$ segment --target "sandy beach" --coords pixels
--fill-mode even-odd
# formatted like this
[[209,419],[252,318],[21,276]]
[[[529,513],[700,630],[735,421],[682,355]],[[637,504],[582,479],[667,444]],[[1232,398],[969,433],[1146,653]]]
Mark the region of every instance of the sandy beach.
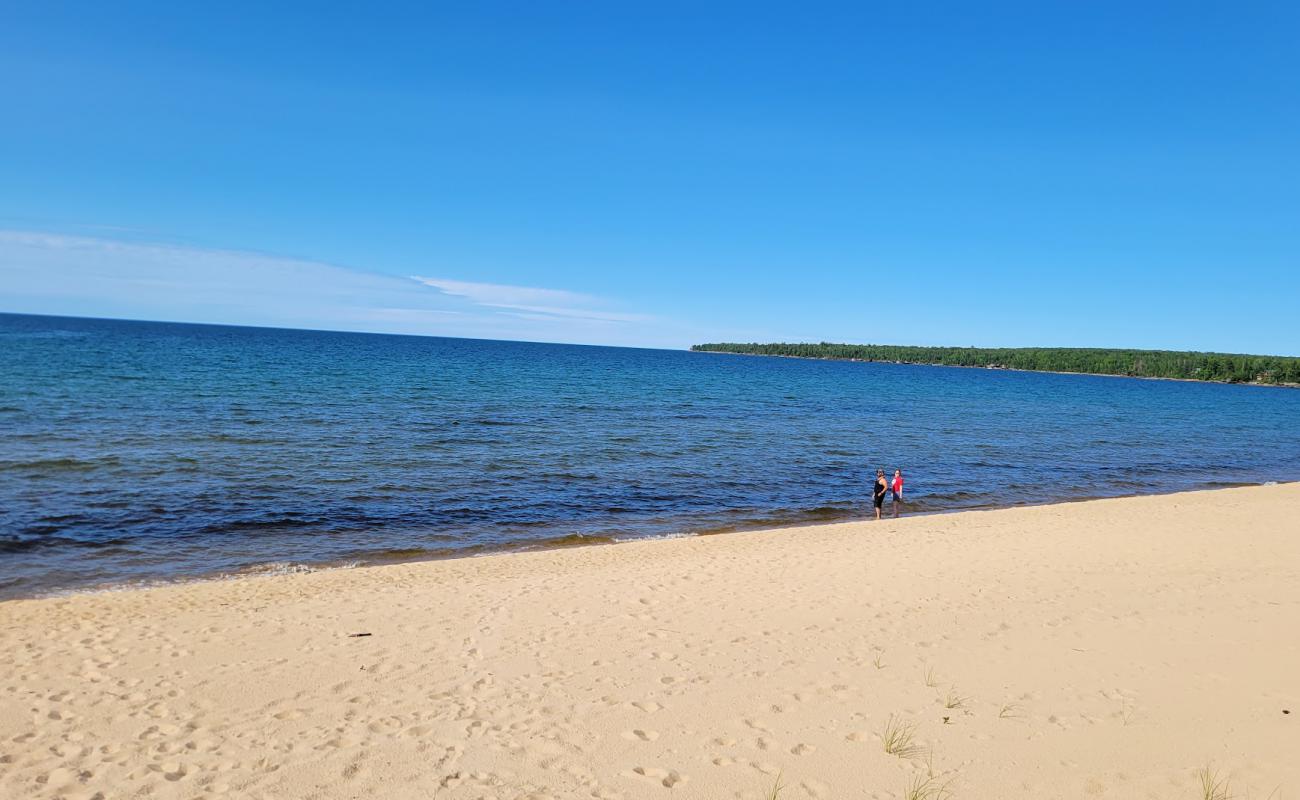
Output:
[[[0,798],[760,798],[780,779],[782,798],[903,798],[909,785],[945,787],[953,798],[1203,798],[1198,770],[1209,767],[1237,798],[1291,798],[1300,793],[1300,483],[813,527],[188,584],[0,603]],[[890,727],[913,737],[887,752],[883,740]]]

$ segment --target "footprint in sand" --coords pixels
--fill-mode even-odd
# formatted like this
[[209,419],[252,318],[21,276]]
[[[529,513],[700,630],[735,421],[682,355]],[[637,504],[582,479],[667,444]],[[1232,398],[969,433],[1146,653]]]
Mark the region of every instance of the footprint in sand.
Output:
[[632,769],[632,775],[655,781],[666,788],[674,788],[687,782],[688,778],[675,770],[666,770],[639,766]]

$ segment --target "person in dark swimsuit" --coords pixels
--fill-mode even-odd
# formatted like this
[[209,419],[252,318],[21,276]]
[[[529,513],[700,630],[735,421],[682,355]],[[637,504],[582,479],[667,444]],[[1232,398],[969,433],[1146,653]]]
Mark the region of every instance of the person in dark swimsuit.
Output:
[[876,478],[873,489],[873,499],[876,519],[881,520],[882,508],[885,497],[888,490],[888,485],[883,468],[879,469],[876,474]]

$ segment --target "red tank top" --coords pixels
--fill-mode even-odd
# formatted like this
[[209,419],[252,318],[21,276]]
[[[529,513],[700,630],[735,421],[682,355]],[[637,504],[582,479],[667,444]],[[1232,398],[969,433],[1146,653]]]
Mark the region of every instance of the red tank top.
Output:
[[901,475],[894,477],[892,488],[893,492],[897,493],[901,493],[903,488],[903,479]]

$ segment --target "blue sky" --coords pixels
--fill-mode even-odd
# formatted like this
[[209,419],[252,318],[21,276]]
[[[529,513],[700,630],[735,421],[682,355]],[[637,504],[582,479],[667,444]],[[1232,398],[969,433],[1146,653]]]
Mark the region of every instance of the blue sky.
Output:
[[1300,7],[1293,3],[1086,2],[874,4],[655,3],[253,4],[49,3],[0,11],[0,310],[672,347],[713,340],[819,340],[924,344],[1134,346],[1300,354],[1294,300],[1300,289]]

